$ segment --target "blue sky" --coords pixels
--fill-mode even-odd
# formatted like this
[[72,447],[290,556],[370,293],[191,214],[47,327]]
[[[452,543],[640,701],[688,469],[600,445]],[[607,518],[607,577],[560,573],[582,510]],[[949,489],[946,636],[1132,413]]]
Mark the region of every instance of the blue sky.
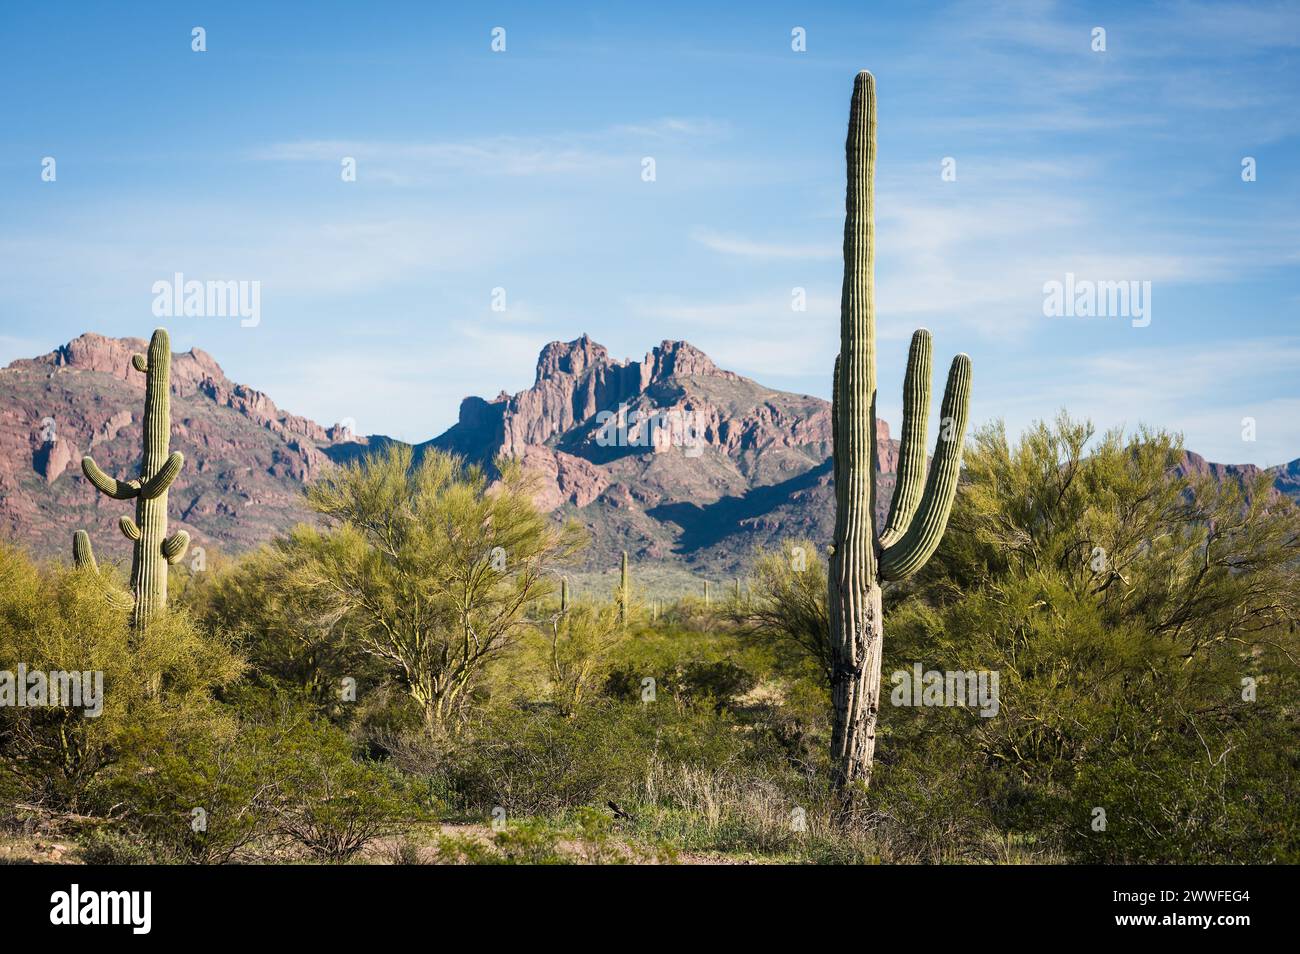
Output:
[[[154,325],[152,283],[172,277],[261,282],[261,324],[247,329],[233,318],[167,318],[175,348],[203,347],[237,380],[266,391],[282,407],[328,424],[351,417],[360,431],[422,441],[452,423],[461,397],[527,387],[543,343],[589,333],[618,356],[639,357],[664,338],[687,338],[726,366],[774,387],[827,396],[837,344],[846,113],[854,72],[870,68],[878,84],[877,281],[881,414],[897,428],[907,339],[918,325],[935,332],[937,391],[951,353],[973,356],[975,422],[1003,417],[1014,431],[1063,407],[1105,426],[1151,423],[1184,432],[1188,446],[1216,460],[1270,465],[1300,457],[1300,101],[1300,6],[1293,4],[876,4],[556,4],[310,3],[4,4],[0,15],[0,362],[45,352],[84,331],[146,337]],[[1070,274],[1089,280],[1151,282],[1150,321],[1043,317],[1044,284]],[[357,159],[357,181],[341,181],[342,157]],[[192,27],[205,28],[207,52],[191,51]],[[1242,182],[1242,157],[1256,159],[1257,181]],[[807,311],[792,311],[792,288],[806,288]],[[57,160],[55,182],[40,178],[45,156]],[[793,28],[806,30],[806,52],[791,50]],[[493,288],[505,288],[506,311],[492,310]],[[505,28],[505,52],[490,49],[496,26]],[[1255,418],[1256,440],[1243,440],[1242,418]],[[945,156],[956,160],[956,180],[940,177]],[[643,158],[655,159],[655,181],[643,181]],[[1100,25],[1107,50],[1092,49]]]

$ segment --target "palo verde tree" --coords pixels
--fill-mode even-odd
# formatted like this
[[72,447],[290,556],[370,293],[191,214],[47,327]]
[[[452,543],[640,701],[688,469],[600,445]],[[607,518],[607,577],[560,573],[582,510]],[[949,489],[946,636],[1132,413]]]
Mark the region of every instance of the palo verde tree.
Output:
[[347,629],[369,653],[392,665],[431,731],[442,731],[465,700],[466,691],[486,664],[513,642],[531,624],[526,611],[553,591],[556,566],[568,560],[582,545],[576,526],[558,527],[534,505],[529,478],[516,460],[498,460],[499,479],[492,481],[480,467],[464,465],[459,458],[430,448],[417,463],[409,447],[394,447],[330,472],[309,489],[308,505],[325,519],[325,529],[301,526],[275,545],[298,565],[292,581],[345,616]]
[[[979,670],[1000,674],[998,717],[985,719],[967,709],[902,709],[890,727],[900,758],[891,758],[881,793],[917,783],[952,794],[944,801],[974,805],[1007,836],[1026,831],[1075,860],[1105,863],[1287,861],[1300,857],[1300,716],[1300,509],[1273,489],[1271,474],[1214,477],[1189,468],[1178,437],[1157,429],[1099,431],[1062,413],[1055,421],[1037,422],[1011,440],[999,421],[977,430],[965,448],[963,482],[942,545],[891,611],[886,673],[925,659],[936,670]],[[1104,834],[1091,827],[1099,806],[1109,819]]]
[[865,70],[855,80],[846,147],[847,181],[840,353],[836,360],[832,408],[836,515],[829,574],[829,611],[831,631],[833,720],[831,750],[835,787],[844,797],[868,783],[874,752],[881,674],[882,615],[880,581],[904,579],[922,566],[938,546],[955,496],[971,385],[971,360],[962,353],[953,360],[942,404],[941,431],[927,477],[925,443],[930,388],[931,342],[929,331],[919,330],[913,336],[904,386],[904,413],[897,481],[886,528],[876,533],[876,407],[873,183],[876,143],[875,79]]

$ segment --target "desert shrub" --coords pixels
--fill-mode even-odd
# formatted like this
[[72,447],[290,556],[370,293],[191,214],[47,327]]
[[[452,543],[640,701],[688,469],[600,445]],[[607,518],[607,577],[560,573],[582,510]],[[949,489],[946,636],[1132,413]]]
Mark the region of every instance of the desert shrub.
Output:
[[569,560],[585,541],[576,523],[559,527],[533,503],[534,480],[518,461],[498,460],[496,481],[480,466],[468,466],[458,457],[430,449],[416,461],[410,448],[397,446],[328,472],[309,489],[308,504],[321,518],[322,527],[301,526],[272,544],[275,553],[296,568],[289,579],[297,601],[309,603],[344,627],[356,646],[393,669],[412,701],[420,707],[427,730],[435,735],[455,726],[463,715],[486,667],[532,627],[529,611],[552,593],[555,567]]
[[497,699],[525,702],[546,702],[562,713],[569,714],[586,704],[604,681],[620,647],[628,638],[627,628],[621,622],[617,605],[577,601],[564,613],[554,606],[519,642],[517,649],[494,668],[489,686]]
[[611,813],[585,805],[559,820],[529,818],[506,823],[486,837],[472,833],[443,835],[438,840],[436,852],[439,863],[484,865],[507,864],[551,865],[558,864],[621,864],[637,862],[671,863],[677,859],[675,853],[670,847],[623,841],[617,837]]
[[359,701],[374,699],[373,687],[384,687],[391,678],[391,667],[363,650],[349,627],[349,618],[314,588],[297,585],[304,568],[305,555],[291,548],[266,546],[246,556],[204,573],[204,585],[191,588],[189,596],[196,617],[211,631],[224,633],[234,640],[249,665],[245,678],[276,689],[299,694],[323,715],[344,726],[364,714],[375,712],[343,700],[343,678],[354,679]]
[[139,832],[110,828],[96,827],[81,838],[78,851],[81,860],[87,865],[151,865],[165,862],[153,845]]
[[[1013,447],[997,425],[979,432],[965,454],[966,476],[944,544],[914,586],[894,598],[886,623],[885,694],[894,669],[981,670],[999,674],[999,709],[990,719],[964,708],[884,706],[870,803],[914,830],[938,831],[943,842],[919,847],[925,853],[983,857],[998,839],[1084,861],[1276,861],[1295,857],[1300,847],[1297,698],[1300,694],[1295,620],[1300,617],[1300,520],[1293,505],[1270,495],[1266,479],[1244,486],[1180,478],[1178,442],[1160,433],[1095,436],[1088,426],[1065,419],[1037,426]],[[1092,826],[1097,809],[1105,811],[1105,829]]]
[[169,739],[154,739],[135,750],[98,792],[102,805],[111,805],[162,854],[188,863],[219,864],[270,852],[291,845],[324,860],[344,860],[391,830],[406,810],[398,784],[374,764],[353,758],[353,743],[344,731],[317,716],[316,710],[296,693],[270,692],[245,686],[230,692],[231,730],[223,735],[186,733]]
[[158,850],[186,863],[217,864],[229,862],[245,850],[265,841],[274,830],[276,794],[275,770],[278,741],[275,731],[260,727],[241,726],[227,737],[191,736],[157,744],[137,755],[137,760],[123,766],[125,770],[110,788],[107,795],[126,807],[130,819]]
[[423,864],[424,860],[420,845],[405,837],[401,837],[394,840],[389,846],[385,854],[390,864],[402,866],[407,866]]
[[213,693],[237,679],[243,664],[221,637],[202,635],[184,612],[161,614],[140,634],[131,629],[128,610],[105,598],[105,581],[89,571],[37,566],[19,551],[0,545],[0,670],[55,671],[102,673],[102,710],[97,716],[70,707],[0,707],[0,794],[16,803],[32,804],[51,811],[78,811],[93,797],[93,789],[114,766],[157,741],[181,737],[219,735],[230,730],[229,720],[214,700]]
[[351,741],[334,727],[306,721],[282,739],[276,766],[275,830],[321,860],[335,862],[347,860],[378,839],[396,833],[401,822],[411,816],[410,804],[388,773],[373,764],[353,760]]
[[728,614],[744,638],[769,645],[783,669],[798,675],[813,669],[829,686],[833,660],[827,604],[828,586],[827,569],[822,550],[811,541],[806,539],[785,542],[780,552],[759,552],[756,556],[750,578],[751,600],[728,607]]
[[404,769],[424,777],[458,809],[485,817],[495,805],[504,807],[510,817],[551,814],[640,793],[654,759],[688,763],[724,763],[742,756],[747,744],[732,722],[718,717],[711,708],[665,704],[623,703],[603,699],[567,718],[548,710],[491,709],[454,739],[433,741],[411,747],[395,756]]

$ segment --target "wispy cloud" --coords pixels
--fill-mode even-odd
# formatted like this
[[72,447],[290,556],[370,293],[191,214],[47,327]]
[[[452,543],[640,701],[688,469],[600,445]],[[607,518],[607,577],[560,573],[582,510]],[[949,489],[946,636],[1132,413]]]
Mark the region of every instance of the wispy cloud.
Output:
[[769,260],[775,259],[792,260],[833,260],[840,257],[842,251],[832,244],[808,244],[804,245],[758,241],[741,236],[722,234],[698,227],[692,233],[691,238],[708,249],[722,254],[752,259]]
[[278,142],[252,150],[248,157],[256,161],[340,163],[347,156],[371,166],[364,173],[395,185],[416,185],[434,181],[434,177],[449,174],[480,177],[568,176],[608,172],[627,166],[630,159],[639,158],[646,148],[712,139],[725,134],[726,125],[707,119],[667,117],[640,123],[615,125],[593,131],[527,136],[505,135],[458,140],[414,141],[325,139]]

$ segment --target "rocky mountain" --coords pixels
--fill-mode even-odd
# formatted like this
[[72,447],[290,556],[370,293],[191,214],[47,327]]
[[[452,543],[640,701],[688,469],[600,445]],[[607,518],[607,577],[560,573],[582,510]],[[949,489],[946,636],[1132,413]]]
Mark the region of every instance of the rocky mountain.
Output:
[[[572,342],[552,342],[541,350],[533,386],[513,395],[463,400],[456,425],[415,449],[442,448],[489,466],[500,455],[520,458],[538,477],[538,502],[559,517],[573,517],[591,530],[590,567],[609,568],[624,548],[638,559],[727,576],[742,566],[756,545],[771,546],[789,535],[828,540],[833,519],[830,405],[819,398],[776,391],[724,369],[686,341],[665,341],[638,360],[617,360],[585,335]],[[0,372],[0,534],[44,555],[67,556],[73,529],[88,529],[102,555],[126,560],[130,547],[115,525],[124,507],[94,491],[80,474],[79,459],[88,452],[111,474],[138,468],[144,377],[130,369],[130,356],[146,349],[145,341],[86,334],[44,356],[15,362]],[[252,547],[307,516],[302,489],[334,461],[351,459],[389,441],[383,437],[360,438],[283,411],[267,395],[229,380],[211,356],[197,349],[175,356],[172,369],[172,447],[185,453],[187,464],[171,490],[172,522],[189,531],[196,545],[237,552]],[[898,448],[883,420],[878,425],[880,508],[883,516],[892,490]],[[1240,481],[1258,472],[1250,466],[1218,465],[1188,453],[1187,470]],[[1274,470],[1277,490],[1300,497],[1300,460]]]
[[[146,341],[85,334],[45,356],[14,362],[0,372],[0,534],[44,555],[67,555],[74,529],[88,529],[98,552],[110,558],[129,559],[130,544],[117,529],[117,518],[131,508],[97,493],[80,473],[80,458],[89,453],[111,475],[132,473],[139,468],[145,376],[131,369],[131,355],[148,349]],[[280,410],[267,395],[229,380],[209,354],[197,349],[174,356],[172,367],[172,449],[184,453],[187,463],[171,489],[171,522],[189,531],[195,546],[216,545],[227,552],[250,548],[304,517],[301,488],[330,464],[329,451],[346,445],[349,435]]]
[[[831,424],[829,403],[817,398],[772,390],[715,365],[709,357],[685,341],[665,341],[638,361],[619,361],[585,335],[571,343],[553,342],[541,350],[533,386],[514,395],[501,394],[491,402],[474,396],[462,401],[458,423],[428,444],[488,465],[498,455],[521,458],[541,479],[540,503],[562,515],[575,517],[591,530],[593,564],[609,567],[623,548],[643,559],[681,560],[721,571],[732,571],[745,561],[755,545],[770,545],[791,534],[828,539],[834,514],[830,481]],[[898,449],[882,420],[877,435],[882,464],[882,508],[887,506]]]

